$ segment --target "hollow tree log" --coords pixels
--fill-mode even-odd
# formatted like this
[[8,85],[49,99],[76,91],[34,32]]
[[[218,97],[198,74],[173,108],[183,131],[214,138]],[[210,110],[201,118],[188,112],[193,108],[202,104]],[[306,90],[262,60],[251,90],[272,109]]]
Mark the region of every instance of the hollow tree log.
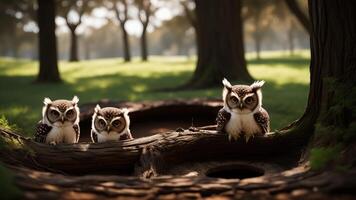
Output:
[[[136,173],[145,173],[145,166],[151,166],[160,168],[164,165],[171,164],[177,164],[193,160],[198,161],[238,158],[259,157],[261,158],[267,155],[281,154],[278,152],[293,153],[302,145],[306,144],[306,134],[285,134],[281,133],[271,134],[265,137],[256,137],[247,143],[243,139],[235,141],[229,141],[226,134],[217,133],[214,129],[214,125],[209,127],[182,129],[174,130],[146,137],[126,141],[97,144],[88,143],[68,144],[61,144],[54,146],[37,143],[30,139],[2,129],[0,129],[0,133],[2,137],[16,140],[33,153],[17,151],[14,155],[10,152],[4,151],[0,153],[4,158],[11,157],[24,165],[28,167],[34,166],[34,168],[70,174],[86,174],[94,172],[99,173],[132,174],[136,167]],[[102,102],[101,105],[113,105],[128,106],[131,110],[131,117],[139,117],[140,115],[150,118],[165,110],[169,114],[173,111],[179,114],[177,110],[181,109],[198,110],[211,109],[217,112],[221,106],[221,102],[213,100],[205,101],[197,99],[189,101],[176,100],[176,101],[136,103],[129,104],[125,103]],[[95,104],[83,105],[81,117],[83,121],[87,120],[91,121],[91,114]],[[152,153],[154,152],[158,153],[151,159],[147,159],[147,153]],[[159,166],[153,163],[158,159],[162,161]],[[280,149],[287,145],[289,146],[288,151]],[[146,158],[146,163],[141,162]],[[141,154],[144,150],[145,154]]]

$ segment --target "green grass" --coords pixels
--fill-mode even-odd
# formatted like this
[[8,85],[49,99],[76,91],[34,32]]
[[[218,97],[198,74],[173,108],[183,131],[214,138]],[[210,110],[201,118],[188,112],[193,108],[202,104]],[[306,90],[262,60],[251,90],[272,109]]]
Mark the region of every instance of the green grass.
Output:
[[[4,114],[11,124],[15,124],[27,134],[31,135],[35,125],[41,117],[42,98],[49,97],[53,99],[62,98],[71,99],[74,95],[78,95],[81,103],[96,101],[103,99],[135,101],[180,98],[191,98],[204,97],[221,98],[221,87],[194,91],[168,92],[153,92],[153,90],[165,87],[174,87],[184,83],[190,78],[195,65],[195,60],[188,60],[184,57],[150,57],[150,61],[145,64],[136,59],[131,63],[123,63],[121,59],[103,59],[74,63],[60,62],[60,71],[64,84],[33,84],[39,66],[35,61],[9,59],[5,58],[0,59],[0,114]],[[266,52],[262,54],[263,60],[254,60],[252,53],[247,55],[249,65],[248,69],[255,79],[267,81],[263,90],[264,98],[264,106],[269,112],[271,117],[272,129],[280,128],[297,119],[304,111],[308,92],[309,78],[309,58],[308,51],[302,51],[293,56],[289,56],[282,52]]]

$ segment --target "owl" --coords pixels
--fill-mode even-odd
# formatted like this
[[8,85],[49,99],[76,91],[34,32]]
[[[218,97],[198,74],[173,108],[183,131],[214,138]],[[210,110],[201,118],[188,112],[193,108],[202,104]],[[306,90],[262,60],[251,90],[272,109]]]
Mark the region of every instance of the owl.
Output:
[[222,95],[224,104],[223,108],[218,112],[217,121],[217,131],[221,132],[224,131],[228,133],[230,141],[232,138],[236,140],[242,135],[244,135],[247,143],[251,137],[253,137],[256,135],[264,135],[270,131],[269,116],[266,110],[262,106],[262,95],[261,88],[264,84],[264,81],[255,81],[251,86],[245,85],[236,85],[232,86],[228,80],[224,79],[222,82],[224,86]]
[[128,114],[128,108],[121,109],[113,107],[108,107],[102,108],[98,105],[96,105],[92,119],[91,138],[94,143],[98,143],[110,141],[117,141],[122,140],[133,139],[129,128],[130,124],[130,120]]
[[44,98],[44,105],[42,109],[42,120],[37,124],[35,136],[35,141],[42,143],[52,144],[65,143],[77,143],[79,140],[80,134],[79,119],[80,121],[79,114],[80,114],[78,104],[79,100],[76,95],[72,100],[58,100],[52,101],[48,98]]

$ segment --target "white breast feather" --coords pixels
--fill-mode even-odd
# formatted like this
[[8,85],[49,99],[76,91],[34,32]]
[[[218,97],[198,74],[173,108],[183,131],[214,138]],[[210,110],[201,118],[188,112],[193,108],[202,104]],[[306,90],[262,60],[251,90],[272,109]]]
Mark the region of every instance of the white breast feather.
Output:
[[225,127],[226,131],[229,135],[229,139],[230,138],[238,139],[243,131],[245,134],[246,141],[248,141],[250,137],[253,137],[253,135],[259,132],[260,132],[260,128],[258,124],[256,122],[254,118],[254,112],[247,114],[237,114],[233,112],[227,111],[231,113],[231,117]]
[[51,130],[48,134],[46,138],[46,143],[48,144],[52,142],[59,143],[76,143],[76,133],[73,127],[71,126],[59,127],[53,126]]

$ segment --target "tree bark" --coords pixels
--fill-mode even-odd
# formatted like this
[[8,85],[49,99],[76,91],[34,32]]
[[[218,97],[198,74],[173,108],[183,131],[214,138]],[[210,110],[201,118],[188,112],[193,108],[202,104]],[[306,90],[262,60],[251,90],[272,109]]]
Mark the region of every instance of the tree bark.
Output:
[[141,55],[142,61],[147,61],[148,59],[148,55],[147,38],[147,25],[143,25],[143,29],[142,34],[140,39],[141,47]]
[[219,1],[211,0],[196,0],[196,14],[198,23],[197,28],[198,59],[196,68],[192,78],[188,84],[188,87],[193,88],[201,88],[221,84],[221,80],[225,77],[230,80],[235,80],[248,82],[252,80],[252,78],[248,72],[246,66],[246,61],[244,55],[243,36],[241,14],[241,0],[235,0]]
[[129,37],[127,32],[125,28],[125,23],[121,23],[121,27],[123,40],[124,58],[125,63],[126,62],[130,62],[131,61],[130,46],[129,41]]
[[[341,1],[310,0],[309,3],[312,29],[311,40],[311,80],[309,97],[306,114],[319,116],[319,123],[336,128],[339,127],[348,127],[356,117],[352,108],[355,104],[354,98],[350,92],[344,88],[354,89],[356,82],[356,50],[355,46],[356,42],[356,22],[355,24],[356,14],[354,11],[356,8],[356,4],[353,0]],[[341,117],[336,120],[329,119],[337,116]],[[339,95],[343,96],[342,102]],[[334,110],[341,106],[342,109]],[[338,114],[334,113],[341,112]]]
[[79,61],[78,54],[78,37],[76,33],[76,29],[78,25],[68,25],[70,30],[71,37],[70,52],[70,56],[69,61],[71,62],[75,62]]
[[57,59],[57,48],[55,30],[56,25],[55,24],[55,4],[54,0],[38,0],[38,8],[37,12],[38,16],[39,36],[39,73],[37,77],[37,82],[60,82],[61,80],[58,68]]
[[[128,2],[125,0],[121,1],[116,1],[114,2],[113,9],[120,24],[121,32],[122,30],[122,35],[124,58],[124,62],[130,62],[131,60],[130,45],[129,36],[125,28],[125,25],[128,19],[129,19],[128,14]],[[118,4],[121,4],[121,7],[124,9],[120,9]]]
[[297,19],[308,33],[310,34],[311,32],[311,27],[310,22],[307,16],[306,15],[299,6],[296,0],[285,0],[287,6],[292,13]]

